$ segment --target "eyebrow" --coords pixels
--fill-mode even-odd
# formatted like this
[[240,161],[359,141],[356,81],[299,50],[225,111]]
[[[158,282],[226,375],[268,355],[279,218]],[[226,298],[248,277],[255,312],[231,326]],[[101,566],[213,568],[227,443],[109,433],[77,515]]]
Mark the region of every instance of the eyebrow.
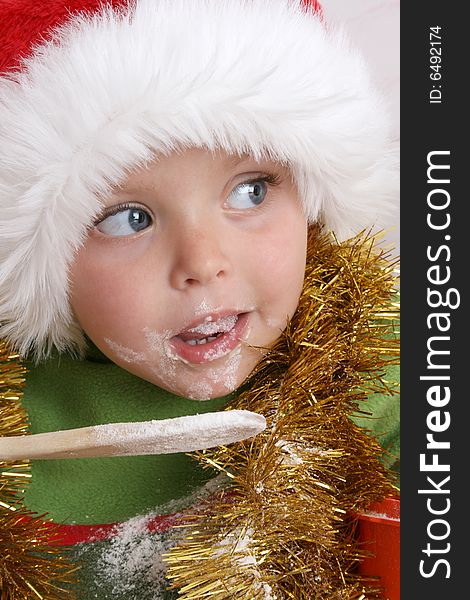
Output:
[[241,163],[247,160],[251,160],[253,158],[248,155],[248,154],[245,153],[241,155],[228,155],[226,161],[227,166],[232,167],[236,167]]

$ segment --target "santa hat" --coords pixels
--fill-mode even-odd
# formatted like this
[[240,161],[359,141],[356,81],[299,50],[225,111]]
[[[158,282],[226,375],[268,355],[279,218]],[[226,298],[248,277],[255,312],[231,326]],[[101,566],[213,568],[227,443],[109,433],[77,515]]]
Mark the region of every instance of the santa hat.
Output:
[[343,33],[327,27],[315,2],[296,0],[67,0],[0,0],[0,273],[0,336],[5,338],[21,353],[45,354],[54,346],[60,350],[80,347],[84,337],[71,312],[68,297],[68,267],[100,207],[100,199],[135,166],[144,164],[157,154],[192,146],[273,158],[290,167],[309,221],[319,221],[341,239],[371,225],[397,198],[396,164],[388,136],[388,120],[382,101],[373,88],[362,57],[350,47]]

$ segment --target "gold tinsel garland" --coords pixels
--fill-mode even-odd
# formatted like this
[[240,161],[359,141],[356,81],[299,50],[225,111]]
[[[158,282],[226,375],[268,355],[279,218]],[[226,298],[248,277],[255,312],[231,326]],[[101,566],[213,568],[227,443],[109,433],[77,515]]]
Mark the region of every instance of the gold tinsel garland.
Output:
[[395,290],[394,265],[387,252],[378,247],[376,237],[364,234],[341,244],[311,230],[305,282],[299,306],[285,333],[259,364],[244,391],[228,408],[247,409],[264,414],[268,423],[267,429],[252,440],[199,453],[196,457],[204,467],[216,469],[229,477],[230,485],[187,518],[180,541],[166,556],[169,577],[183,599],[237,600],[321,600],[376,598],[380,592],[378,587],[360,578],[355,567],[361,555],[354,538],[354,513],[396,491],[389,474],[379,459],[384,452],[379,443],[351,421],[350,417],[371,392],[394,393],[382,378],[385,365],[398,359],[398,343],[392,330],[399,313],[392,300]]
[[[348,418],[371,392],[393,393],[381,377],[385,365],[398,355],[398,343],[391,334],[398,312],[391,299],[394,292],[393,266],[386,252],[377,249],[375,238],[363,235],[341,245],[311,231],[305,281],[299,308],[284,334],[258,366],[245,390],[228,408],[243,408],[263,413],[269,424],[264,433],[249,441],[197,454],[200,463],[225,473],[233,483],[186,520],[180,542],[166,557],[169,567],[168,575],[184,599],[320,600],[375,598],[377,590],[360,579],[355,569],[360,554],[354,539],[354,512],[395,491],[389,475],[379,460],[383,452],[381,446]],[[28,463],[0,463],[0,599],[5,600],[72,598],[73,569],[49,542],[51,533],[40,518],[26,511],[20,498],[29,475]],[[24,371],[17,358],[0,342],[0,435],[24,435],[27,431],[26,416],[20,406]]]
[[[43,521],[44,515],[38,516],[25,509],[22,502],[23,489],[31,476],[28,462],[4,462],[0,462],[0,600],[23,600],[38,599],[51,600],[74,597],[68,585],[74,582],[73,568],[60,553],[59,549],[50,543],[55,531]],[[25,368],[20,364],[19,357],[10,351],[4,342],[0,341],[0,436],[27,435],[27,416],[21,406],[22,389],[24,384]]]

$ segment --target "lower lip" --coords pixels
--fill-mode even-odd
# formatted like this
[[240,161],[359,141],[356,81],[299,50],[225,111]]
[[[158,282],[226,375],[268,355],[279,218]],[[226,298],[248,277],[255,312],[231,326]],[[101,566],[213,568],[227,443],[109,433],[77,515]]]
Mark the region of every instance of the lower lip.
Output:
[[189,345],[177,336],[171,339],[171,346],[173,351],[181,358],[189,363],[198,364],[209,363],[225,356],[234,350],[240,344],[241,338],[246,328],[248,321],[249,313],[242,313],[238,315],[238,320],[231,330],[220,335],[217,339],[202,345]]

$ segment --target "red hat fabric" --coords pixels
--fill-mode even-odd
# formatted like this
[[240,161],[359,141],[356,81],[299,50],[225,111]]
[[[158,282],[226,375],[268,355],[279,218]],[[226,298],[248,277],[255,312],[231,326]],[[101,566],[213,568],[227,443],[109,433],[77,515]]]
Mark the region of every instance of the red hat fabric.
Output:
[[[0,0],[0,38],[2,42],[0,50],[0,73],[6,71],[20,68],[22,58],[28,56],[34,46],[50,39],[51,33],[57,26],[61,25],[78,13],[94,13],[103,6],[103,0],[49,0],[42,2],[27,0]],[[128,4],[127,0],[110,0],[109,4],[115,7],[123,6]]]
[[[124,8],[130,5],[130,0],[48,0],[44,2],[38,2],[34,0],[0,0],[0,39],[2,43],[0,50],[0,73],[10,70],[20,68],[22,58],[27,57],[31,52],[34,46],[50,39],[52,31],[79,13],[86,13],[91,14],[99,10],[106,4],[116,9]],[[301,0],[305,7],[319,13],[321,12],[320,3],[315,0]]]

